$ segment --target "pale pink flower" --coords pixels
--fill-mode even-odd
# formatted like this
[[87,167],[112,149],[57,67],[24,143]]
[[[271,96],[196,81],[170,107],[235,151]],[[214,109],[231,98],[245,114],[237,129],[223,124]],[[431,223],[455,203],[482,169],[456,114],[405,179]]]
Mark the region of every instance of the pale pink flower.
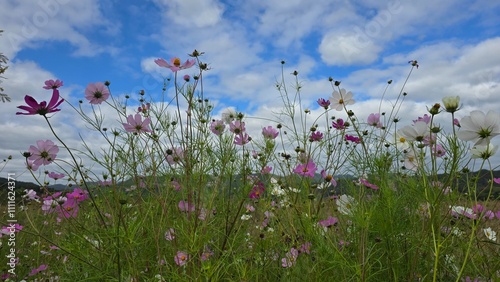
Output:
[[278,130],[274,128],[271,126],[267,126],[262,129],[262,134],[265,139],[275,139],[278,135],[279,134]]
[[53,143],[52,141],[48,140],[44,141],[39,139],[36,143],[37,143],[37,147],[30,145],[29,151],[32,155],[27,159],[33,161],[33,164],[37,166],[44,165],[48,165],[54,161],[59,150],[58,146]]
[[177,253],[175,257],[174,258],[175,263],[179,266],[182,266],[186,264],[189,258],[189,255],[186,253],[181,251],[177,251]]
[[196,62],[194,59],[188,60],[190,59],[186,60],[182,65],[180,58],[176,57],[172,58],[171,57],[170,63],[165,60],[166,59],[160,58],[153,61],[158,65],[158,66],[168,68],[173,72],[176,72],[180,70],[187,69],[193,66]]
[[56,89],[62,86],[63,86],[63,81],[62,81],[58,79],[54,81],[55,80],[50,79],[50,80],[45,81],[45,86],[42,87],[45,89]]
[[378,128],[382,128],[382,123],[380,121],[380,114],[378,113],[373,113],[368,116],[367,121],[368,125],[373,126]]
[[95,83],[89,83],[86,88],[85,91],[85,97],[88,101],[89,99],[90,104],[100,104],[105,101],[109,98],[110,94],[109,90],[105,84],[101,82],[97,82]]
[[142,116],[138,113],[134,115],[136,116],[130,115],[127,118],[127,123],[123,123],[124,128],[127,132],[131,132],[135,134],[145,133],[148,132],[152,132],[150,128],[151,119],[148,117],[143,120],[142,121]]

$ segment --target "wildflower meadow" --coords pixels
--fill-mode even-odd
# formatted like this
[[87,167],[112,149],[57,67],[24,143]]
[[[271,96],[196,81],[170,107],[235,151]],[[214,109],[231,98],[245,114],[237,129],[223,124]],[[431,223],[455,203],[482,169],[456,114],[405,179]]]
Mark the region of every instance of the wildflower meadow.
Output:
[[[500,246],[497,234],[500,230],[500,181],[490,160],[498,148],[489,141],[500,134],[500,114],[492,111],[464,113],[458,96],[437,98],[420,117],[407,117],[400,109],[411,89],[394,89],[389,80],[379,102],[382,106],[387,92],[397,93],[396,102],[386,111],[373,112],[363,121],[351,108],[358,96],[349,90],[348,83],[325,78],[331,89],[313,105],[302,104],[300,72],[285,73],[285,61],[281,62],[283,71],[277,75],[275,96],[282,98],[281,110],[270,120],[249,116],[230,107],[216,117],[215,106],[205,92],[206,73],[210,72],[209,55],[196,50],[184,58],[158,59],[154,62],[165,71],[164,86],[152,95],[143,91],[122,97],[113,95],[113,82],[89,82],[78,104],[70,104],[58,91],[64,86],[64,77],[48,79],[37,94],[27,95],[15,119],[37,119],[51,130],[51,136],[37,136],[22,155],[39,189],[16,188],[17,196],[9,198],[9,209],[15,202],[17,222],[13,223],[5,211],[0,219],[1,280],[6,281],[500,281]],[[82,150],[69,147],[61,137],[61,129],[52,126],[51,117],[65,111],[80,116],[82,121],[81,138]],[[415,59],[408,62],[408,72],[397,79],[408,81],[419,66]],[[54,182],[67,187],[59,192],[48,188]],[[259,133],[248,130],[252,123],[263,124]],[[446,115],[447,124],[439,124],[434,119]],[[310,109],[322,109],[316,117]],[[1,189],[13,192],[13,185]],[[59,158],[63,151],[69,158]]]

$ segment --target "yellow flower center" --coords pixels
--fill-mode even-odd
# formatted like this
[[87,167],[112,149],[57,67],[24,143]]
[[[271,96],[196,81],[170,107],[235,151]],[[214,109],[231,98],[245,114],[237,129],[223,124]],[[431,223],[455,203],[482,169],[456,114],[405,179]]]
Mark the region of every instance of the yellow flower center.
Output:
[[404,137],[400,137],[399,141],[402,143],[406,142],[406,139]]
[[344,102],[343,99],[339,99],[338,103],[341,104],[345,103]]
[[179,67],[181,64],[181,62],[179,58],[175,58],[173,61],[174,66]]

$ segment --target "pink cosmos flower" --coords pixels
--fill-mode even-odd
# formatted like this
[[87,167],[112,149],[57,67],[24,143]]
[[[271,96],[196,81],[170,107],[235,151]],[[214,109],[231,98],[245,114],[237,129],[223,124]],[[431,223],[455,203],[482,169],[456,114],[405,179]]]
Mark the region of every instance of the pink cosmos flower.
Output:
[[244,132],[245,132],[245,122],[241,122],[240,120],[235,120],[237,121],[234,121],[229,124],[230,130],[232,133],[236,134],[240,134]]
[[244,134],[239,134],[235,135],[234,140],[234,144],[243,146],[251,141],[251,137],[246,133],[242,133]]
[[278,130],[274,128],[271,126],[267,126],[262,129],[262,134],[265,139],[275,139],[278,135],[279,134]]
[[209,259],[214,254],[213,251],[212,251],[207,247],[206,247],[204,252],[202,253],[201,257],[201,261],[205,261]]
[[148,132],[152,132],[149,126],[150,126],[151,121],[150,117],[148,117],[143,120],[142,121],[142,116],[138,113],[134,115],[136,116],[130,115],[127,118],[127,123],[123,123],[124,128],[127,132],[131,132],[135,134],[139,134],[143,132],[145,133]]
[[79,203],[89,198],[88,193],[88,192],[79,188],[75,188],[71,193],[67,193],[66,196],[68,200],[73,200]]
[[193,66],[196,62],[194,59],[190,60],[189,59],[181,65],[181,59],[176,57],[171,59],[169,64],[165,59],[161,58],[154,60],[154,61],[158,66],[168,68],[173,72],[176,72],[183,69],[187,69]]
[[420,121],[422,121],[426,123],[427,124],[429,124],[431,120],[432,117],[426,114],[425,113],[423,117],[419,117],[415,120],[413,120],[413,122],[414,124]]
[[141,113],[146,114],[149,110],[151,106],[151,104],[149,103],[145,103],[147,104],[141,104],[140,108],[139,106],[138,108],[138,112],[143,112]]
[[432,155],[438,157],[442,157],[446,155],[446,151],[442,145],[438,144],[435,145],[431,147],[431,151]]
[[37,147],[30,145],[29,151],[32,155],[27,159],[33,161],[33,164],[37,166],[44,165],[48,165],[54,161],[59,150],[58,146],[53,143],[52,141],[48,140],[44,141],[39,139],[36,143],[37,143]]
[[220,136],[222,135],[225,129],[225,124],[223,120],[214,120],[211,122],[210,129],[215,135]]
[[310,254],[311,250],[311,246],[312,246],[311,242],[304,242],[306,243],[302,244],[299,251],[301,252],[299,253],[303,253]]
[[24,192],[25,190],[25,195],[23,195],[23,199],[24,198],[28,200],[31,200],[38,201],[39,197],[40,196],[37,196],[36,192],[32,189],[26,190],[25,188]]
[[304,164],[300,164],[295,168],[293,172],[302,176],[309,177],[313,178],[317,169],[317,168],[314,162],[310,160],[308,162]]
[[60,79],[55,80],[55,81],[51,79],[52,80],[49,80],[45,81],[45,86],[42,87],[45,89],[56,89],[62,86],[63,86],[63,81],[58,80]]
[[456,117],[453,121],[453,124],[458,127],[460,128],[461,126],[460,122]]
[[182,162],[184,158],[184,152],[181,147],[177,147],[167,150],[166,161],[171,165],[182,163]]
[[258,182],[257,184],[253,186],[252,190],[250,191],[249,198],[252,199],[258,199],[261,197],[265,190],[265,187],[262,182]]
[[89,83],[86,88],[85,91],[85,98],[90,101],[90,104],[100,104],[105,101],[109,98],[110,94],[109,90],[105,84],[101,82],[96,82],[98,83]]
[[330,101],[323,98],[319,98],[317,102],[319,106],[325,108],[323,109],[328,109],[330,105],[331,102]]
[[332,122],[332,127],[338,130],[343,130],[347,128],[347,127],[343,119],[340,118],[338,119],[337,120]]
[[497,184],[500,184],[500,178],[493,178],[493,182]]
[[29,276],[33,276],[47,269],[49,267],[46,265],[40,265],[38,268],[32,269],[29,275]]
[[27,162],[27,166],[26,166],[28,170],[34,171],[38,171],[37,170],[39,167],[39,165],[34,164],[33,161],[28,159]]
[[186,264],[189,258],[189,255],[186,253],[181,251],[177,251],[177,253],[175,257],[174,258],[175,263],[179,266],[182,266]]
[[327,174],[325,170],[322,170],[321,173],[322,178],[326,181],[324,182],[329,182],[335,187],[337,186],[337,182],[336,181],[331,174]]
[[48,175],[48,177],[53,179],[56,180],[61,179],[65,177],[65,174],[59,174],[55,172],[50,172]]
[[325,220],[321,220],[317,223],[321,226],[327,228],[333,226],[338,223],[338,219],[335,217],[330,216]]
[[171,241],[175,239],[175,230],[173,228],[169,228],[165,233],[165,238],[167,241]]
[[56,108],[65,100],[63,99],[59,99],[59,91],[56,89],[54,89],[51,99],[47,105],[47,101],[43,101],[39,103],[32,97],[28,95],[24,97],[27,106],[18,106],[17,108],[27,111],[26,113],[20,112],[16,112],[16,115],[34,115],[38,114],[44,116],[48,115],[47,114],[60,111],[61,110]]
[[190,76],[186,74],[186,75],[183,76],[183,79],[187,82],[189,82],[190,78]]
[[360,184],[366,186],[364,187],[370,188],[374,190],[378,190],[380,188],[377,185],[370,183],[365,179],[361,178],[360,177],[359,182]]
[[268,174],[272,171],[272,167],[268,166],[266,166],[262,168],[261,173],[264,174]]
[[373,113],[369,115],[367,119],[367,123],[371,126],[377,127],[378,128],[382,128],[382,123],[380,121],[380,114],[378,113]]
[[24,227],[20,225],[16,223],[17,224],[10,223],[9,226],[4,226],[1,228],[0,229],[0,238],[4,235],[8,235],[8,236],[12,233],[16,233],[20,232],[23,228]]
[[298,250],[294,248],[291,248],[289,252],[286,253],[285,258],[282,258],[282,267],[287,268],[291,267],[294,265],[295,265],[297,258],[299,254]]
[[323,134],[319,131],[315,131],[314,133],[313,131],[309,137],[309,141],[312,142],[316,142],[314,141],[318,142],[322,140],[323,138]]
[[345,140],[348,141],[350,141],[357,144],[361,143],[361,139],[360,138],[355,136],[349,135],[346,134],[345,136]]
[[179,210],[183,212],[191,212],[195,211],[195,206],[186,201],[181,200],[180,202],[179,200],[178,206]]

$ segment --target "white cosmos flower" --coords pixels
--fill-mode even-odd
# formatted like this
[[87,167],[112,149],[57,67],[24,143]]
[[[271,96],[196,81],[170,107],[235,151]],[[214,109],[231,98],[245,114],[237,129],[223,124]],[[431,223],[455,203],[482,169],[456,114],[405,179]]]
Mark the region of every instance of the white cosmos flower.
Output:
[[452,113],[458,110],[460,101],[460,97],[458,96],[447,96],[442,99],[444,107],[445,107],[446,111]]
[[500,135],[500,116],[497,112],[490,111],[486,114],[480,111],[476,110],[475,111],[471,111],[470,116],[463,117],[460,121],[461,128],[457,134],[457,137],[462,140],[475,142],[475,145],[487,145],[494,136]]
[[410,150],[406,151],[404,161],[404,167],[409,170],[416,171],[418,167],[419,163],[419,160],[415,153],[416,152],[412,149],[408,149]]
[[236,119],[237,115],[238,115],[234,108],[230,107],[223,110],[221,116],[222,116],[222,120],[227,124],[229,124]]
[[353,94],[349,91],[347,93],[345,89],[341,89],[340,92],[336,91],[332,92],[332,97],[329,98],[330,103],[331,101],[330,107],[338,111],[342,111],[344,109],[344,105],[351,105],[355,103],[355,100],[352,99]]
[[496,242],[496,232],[491,229],[491,227],[489,227],[484,229],[483,230],[483,231],[486,237],[490,240]]
[[355,199],[351,196],[344,194],[338,198],[336,202],[339,212],[346,215],[352,215],[352,213],[357,204]]
[[422,141],[427,137],[430,135],[430,128],[428,124],[424,121],[416,121],[413,125],[409,125],[404,127],[399,130],[398,129],[398,134],[406,139],[406,140],[411,142],[416,141]]
[[485,160],[489,158],[495,154],[498,148],[497,146],[489,144],[485,145],[478,145],[473,147],[470,151],[472,155],[472,158],[480,158]]

